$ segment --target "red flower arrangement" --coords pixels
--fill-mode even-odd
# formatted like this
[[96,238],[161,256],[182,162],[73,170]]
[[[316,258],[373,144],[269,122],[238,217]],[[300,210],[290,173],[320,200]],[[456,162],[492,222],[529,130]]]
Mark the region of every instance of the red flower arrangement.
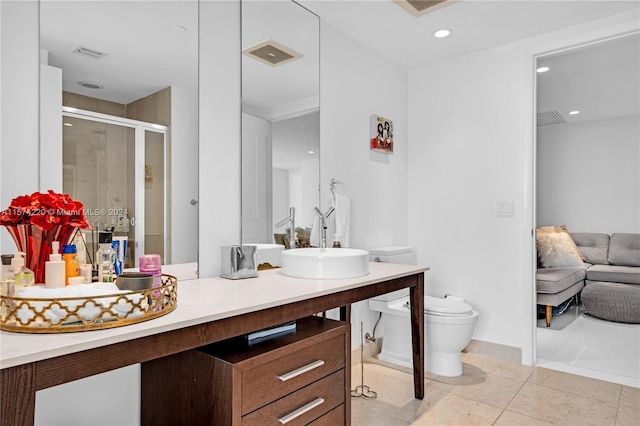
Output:
[[73,199],[67,194],[59,194],[50,190],[46,193],[36,192],[30,195],[25,195],[14,198],[8,208],[0,212],[0,225],[5,226],[14,240],[19,251],[24,252],[26,257],[25,266],[34,271],[36,283],[44,283],[44,263],[48,258],[51,251],[51,243],[57,240],[60,244],[60,248],[70,240],[77,228],[90,228],[84,213],[84,207],[82,203]]

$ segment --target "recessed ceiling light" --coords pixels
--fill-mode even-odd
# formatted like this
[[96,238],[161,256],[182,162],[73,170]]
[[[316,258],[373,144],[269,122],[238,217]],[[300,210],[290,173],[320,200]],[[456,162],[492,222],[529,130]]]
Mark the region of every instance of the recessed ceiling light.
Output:
[[77,83],[83,87],[90,89],[102,89],[104,86],[102,84],[94,82],[88,81],[80,81]]
[[567,114],[572,115],[576,115],[580,113],[580,111],[578,110],[573,110],[575,111],[571,111]]
[[439,38],[444,38],[450,35],[451,33],[451,31],[447,29],[441,29],[434,32],[434,37]]
[[542,73],[546,72],[550,70],[550,67],[546,66],[541,67],[537,68],[537,70],[535,70],[539,73]]
[[73,124],[65,122],[64,125],[65,126],[67,126],[72,127],[73,125]]
[[312,150],[308,151],[308,154],[312,154],[316,153]]

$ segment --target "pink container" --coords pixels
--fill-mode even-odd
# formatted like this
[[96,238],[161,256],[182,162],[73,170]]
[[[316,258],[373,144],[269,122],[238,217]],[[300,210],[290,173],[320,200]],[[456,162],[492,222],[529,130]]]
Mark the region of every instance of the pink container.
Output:
[[[154,276],[153,287],[158,287],[162,286],[161,272],[161,259],[160,255],[156,254],[146,254],[140,256],[139,261],[139,271],[142,273],[150,274]],[[156,300],[161,297],[161,291],[154,291],[153,294]],[[161,310],[162,305],[155,302],[156,306],[154,310],[157,311]]]

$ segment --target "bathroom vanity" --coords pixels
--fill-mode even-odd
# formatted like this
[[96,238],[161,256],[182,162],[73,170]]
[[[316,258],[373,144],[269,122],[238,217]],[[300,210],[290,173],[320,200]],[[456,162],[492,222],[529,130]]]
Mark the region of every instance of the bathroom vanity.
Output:
[[[187,352],[268,327],[303,318],[325,310],[341,307],[341,320],[347,320],[348,306],[352,303],[404,288],[410,288],[413,357],[414,365],[414,395],[421,400],[424,395],[424,273],[428,268],[419,266],[377,263],[371,263],[369,275],[358,278],[335,280],[308,280],[286,277],[277,269],[260,272],[260,277],[235,281],[213,277],[180,282],[178,286],[178,308],[171,314],[146,322],[108,330],[50,335],[36,335],[0,332],[0,410],[3,425],[33,425],[36,391],[140,362],[142,366],[142,424],[150,424],[151,420],[146,412],[155,397],[154,392],[145,392],[145,386],[157,380],[162,373],[154,368],[154,362],[162,362],[163,358]],[[336,327],[329,327],[329,332],[343,335],[344,346],[339,350],[345,357],[344,377],[342,382],[347,393],[349,371],[348,356],[343,353],[350,351],[350,340],[344,326],[339,323]],[[328,330],[312,332],[296,345],[306,346]],[[350,412],[349,397],[343,403],[334,406],[344,409],[345,424],[349,424]],[[216,388],[234,394],[233,382],[226,381],[216,384]],[[327,376],[339,381],[340,367]],[[339,410],[327,412],[340,416]],[[299,384],[301,390],[307,384]],[[245,368],[238,364],[235,369]]]

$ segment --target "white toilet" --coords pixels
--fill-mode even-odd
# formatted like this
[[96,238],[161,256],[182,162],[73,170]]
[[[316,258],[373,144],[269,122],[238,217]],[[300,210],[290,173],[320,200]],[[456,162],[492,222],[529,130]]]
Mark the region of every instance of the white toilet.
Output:
[[[462,370],[461,352],[471,339],[478,315],[463,299],[452,296],[441,298],[424,296],[425,312],[425,370],[437,375],[452,377],[462,375]],[[403,366],[412,368],[412,357],[410,315],[408,289],[404,289],[399,291],[380,296],[369,300],[369,308],[374,311],[382,313],[383,341],[379,359]],[[401,261],[396,261],[393,255],[389,254],[384,257],[384,261],[392,263],[408,263]],[[372,261],[376,261],[374,256],[383,249],[370,250]]]

